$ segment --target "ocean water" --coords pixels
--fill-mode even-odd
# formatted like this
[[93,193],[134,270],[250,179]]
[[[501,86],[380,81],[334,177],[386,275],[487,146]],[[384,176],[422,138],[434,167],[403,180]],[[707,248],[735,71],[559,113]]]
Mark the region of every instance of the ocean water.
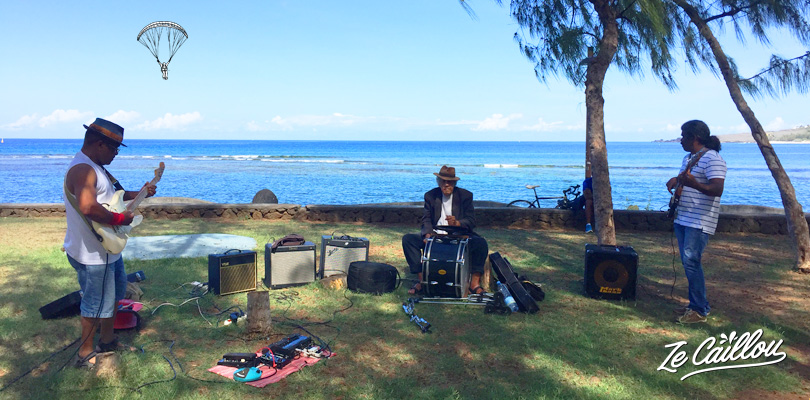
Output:
[[[128,189],[135,190],[152,178],[154,170],[162,160],[167,167],[158,188],[158,196],[195,198],[222,203],[249,203],[257,191],[267,188],[273,191],[281,203],[304,204],[355,204],[421,201],[424,193],[435,186],[434,173],[444,164],[456,167],[460,187],[473,191],[476,200],[503,202],[533,198],[533,192],[524,187],[528,184],[541,185],[537,192],[546,196],[560,195],[563,189],[581,182],[584,176],[584,143],[566,142],[448,142],[340,141],[251,141],[127,140],[127,144],[108,168]],[[62,180],[68,163],[81,146],[81,139],[5,139],[0,146],[0,168],[4,179],[0,180],[0,203],[62,203]],[[684,153],[678,143],[618,142],[607,145],[614,207],[620,210],[634,204],[642,209],[665,210],[670,197],[664,183],[676,174]],[[729,166],[722,203],[781,207],[781,200],[775,183],[756,144],[726,143],[720,152]],[[795,188],[799,202],[810,208],[810,144],[775,144],[775,149]],[[557,202],[548,199],[542,206],[553,207]]]

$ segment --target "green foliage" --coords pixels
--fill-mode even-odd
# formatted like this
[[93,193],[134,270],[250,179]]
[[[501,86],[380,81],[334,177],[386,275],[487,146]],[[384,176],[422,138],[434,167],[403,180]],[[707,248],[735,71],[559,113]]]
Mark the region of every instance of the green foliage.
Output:
[[674,62],[670,50],[674,43],[673,38],[674,21],[669,17],[666,3],[653,0],[624,0],[607,2],[591,2],[583,0],[512,0],[511,14],[522,30],[514,34],[523,54],[535,64],[535,72],[539,80],[544,81],[551,75],[562,74],[574,84],[584,84],[584,71],[589,63],[588,50],[598,51],[601,41],[605,39],[605,21],[601,19],[594,3],[598,3],[602,7],[603,17],[610,16],[618,23],[618,35],[617,52],[613,61],[619,68],[631,74],[643,75],[644,62],[648,61],[653,74],[669,87],[676,87],[670,71]]
[[773,54],[771,58],[769,67],[750,78],[744,79],[738,79],[738,84],[742,88],[756,97],[761,97],[763,93],[771,96],[776,97],[782,94],[786,94],[793,90],[799,93],[806,93],[810,87],[810,50],[803,55],[787,60]]
[[[786,31],[803,44],[810,45],[810,3],[805,0],[724,0],[720,2],[706,1],[692,1],[687,3],[697,10],[704,22],[708,23],[712,31],[722,31],[730,24],[739,42],[745,43],[748,35],[765,44],[769,44],[769,33],[782,35]],[[756,97],[760,97],[766,94],[774,97],[795,90],[800,93],[806,93],[810,87],[810,51],[790,59],[785,59],[777,55],[772,55],[769,66],[751,78],[744,78],[739,75],[733,61],[729,58],[735,78],[741,89]],[[714,71],[716,67],[714,57],[710,57],[705,44],[701,44],[694,23],[679,27],[680,33],[686,46],[695,45],[701,46],[694,54],[699,55],[700,59],[692,59],[687,52],[687,57],[694,70],[697,60]]]

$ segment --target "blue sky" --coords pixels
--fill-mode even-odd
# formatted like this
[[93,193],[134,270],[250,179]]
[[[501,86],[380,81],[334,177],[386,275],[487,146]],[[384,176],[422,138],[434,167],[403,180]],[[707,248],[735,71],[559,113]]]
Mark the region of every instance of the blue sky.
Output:
[[[478,18],[472,20],[455,0],[375,1],[193,1],[139,1],[135,2],[3,0],[0,4],[1,51],[0,76],[4,107],[0,107],[0,138],[78,138],[84,133],[81,125],[101,116],[123,125],[129,139],[471,140],[584,141],[585,106],[583,90],[562,79],[543,84],[536,80],[532,65],[522,56],[512,37],[518,26],[510,19],[508,7],[481,0],[471,2]],[[672,94],[655,79],[629,77],[611,67],[604,87],[607,141],[644,141],[678,137],[680,124],[689,119],[707,120],[715,135],[748,131],[720,79],[706,71],[696,76],[683,66],[677,77],[680,89]],[[156,59],[135,39],[139,31],[152,21],[171,20],[183,26],[190,36],[169,65],[169,80],[163,80]],[[793,94],[779,99],[747,99],[766,129],[784,129],[810,123],[807,96]],[[765,66],[771,52],[792,57],[806,52],[805,48],[779,34],[773,34],[773,48],[765,49],[750,40],[746,48],[726,38],[727,52],[736,59],[742,75],[751,76]]]

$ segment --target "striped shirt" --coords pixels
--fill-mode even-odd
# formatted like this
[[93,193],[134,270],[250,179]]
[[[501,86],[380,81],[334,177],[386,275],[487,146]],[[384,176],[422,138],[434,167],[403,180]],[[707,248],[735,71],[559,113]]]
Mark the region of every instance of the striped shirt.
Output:
[[[714,235],[719,217],[720,201],[720,196],[708,196],[693,188],[684,186],[678,207],[675,222],[683,226],[700,229],[706,234]],[[700,184],[708,184],[711,179],[725,179],[727,169],[726,164],[717,151],[708,150],[692,169],[691,173]],[[684,157],[679,173],[684,171],[688,163],[691,153]]]

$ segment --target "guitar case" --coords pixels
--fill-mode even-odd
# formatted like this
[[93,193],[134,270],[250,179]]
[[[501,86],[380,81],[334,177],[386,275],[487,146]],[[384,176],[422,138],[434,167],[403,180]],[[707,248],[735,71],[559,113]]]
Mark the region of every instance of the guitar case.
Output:
[[492,267],[498,277],[499,281],[507,285],[508,290],[513,296],[519,307],[520,311],[531,313],[539,312],[539,307],[534,299],[519,280],[511,265],[507,259],[503,257],[496,251],[489,256]]
[[43,319],[51,319],[74,316],[80,314],[81,295],[79,291],[75,291],[41,307],[39,311]]

